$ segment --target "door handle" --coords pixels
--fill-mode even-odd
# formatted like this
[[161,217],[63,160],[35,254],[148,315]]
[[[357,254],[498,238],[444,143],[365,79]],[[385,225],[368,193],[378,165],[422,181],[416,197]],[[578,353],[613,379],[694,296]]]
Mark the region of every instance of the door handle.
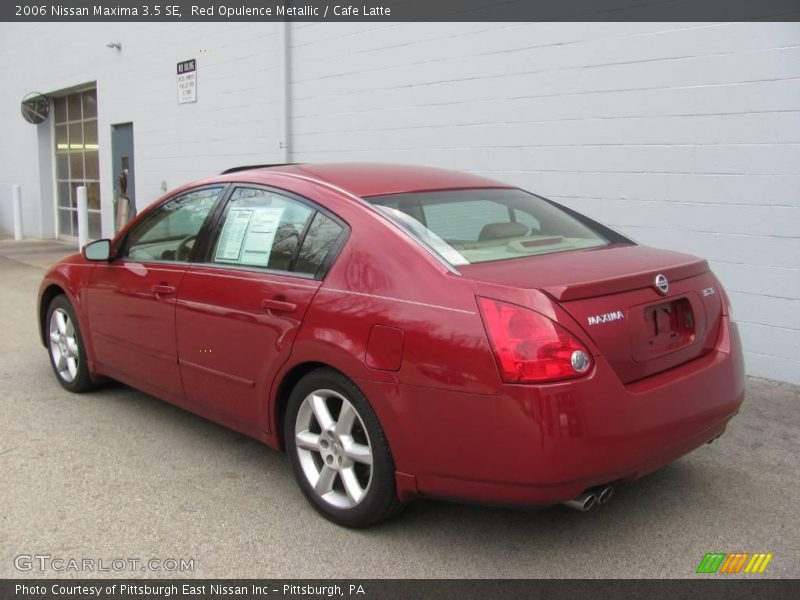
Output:
[[266,299],[261,301],[261,306],[264,310],[282,312],[295,312],[297,309],[297,304],[281,300],[273,299]]
[[151,291],[157,296],[164,295],[173,295],[175,292],[175,287],[164,284],[156,284],[151,287]]

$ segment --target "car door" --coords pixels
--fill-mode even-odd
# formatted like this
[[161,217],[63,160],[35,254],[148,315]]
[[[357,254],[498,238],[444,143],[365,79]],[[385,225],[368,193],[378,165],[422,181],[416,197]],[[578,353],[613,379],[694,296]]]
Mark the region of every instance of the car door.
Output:
[[307,309],[318,289],[324,272],[346,236],[346,226],[340,220],[305,200],[272,189],[239,186],[230,196],[204,252],[204,263],[190,265],[180,286],[176,317],[179,363],[187,398],[222,414],[263,429],[267,427],[265,412],[271,385],[277,371],[289,356],[292,344]]
[[167,201],[152,211],[131,229],[115,250],[116,255],[113,261],[96,265],[87,292],[90,333],[99,369],[111,376],[158,395],[184,396],[178,364],[175,334],[175,307],[176,295],[187,268],[195,243],[215,204],[221,197],[225,186],[212,186],[189,191]]

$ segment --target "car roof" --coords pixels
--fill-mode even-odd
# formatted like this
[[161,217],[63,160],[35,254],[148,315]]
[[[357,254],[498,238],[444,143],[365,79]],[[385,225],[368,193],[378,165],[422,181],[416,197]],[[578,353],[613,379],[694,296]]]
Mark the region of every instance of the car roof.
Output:
[[468,173],[444,169],[413,165],[374,163],[321,163],[317,164],[290,164],[228,170],[240,180],[244,177],[251,177],[255,180],[260,179],[257,175],[272,174],[288,174],[325,182],[361,197],[365,197],[424,191],[434,191],[479,188],[509,188],[513,186],[487,178]]

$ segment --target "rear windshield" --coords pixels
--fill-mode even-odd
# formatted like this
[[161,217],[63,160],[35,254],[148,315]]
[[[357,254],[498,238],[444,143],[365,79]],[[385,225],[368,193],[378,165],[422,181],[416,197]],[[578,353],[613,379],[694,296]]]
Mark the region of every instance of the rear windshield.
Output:
[[452,265],[461,265],[604,246],[613,243],[596,228],[589,219],[573,216],[547,200],[519,189],[468,189],[453,191],[409,193],[366,198],[373,204]]

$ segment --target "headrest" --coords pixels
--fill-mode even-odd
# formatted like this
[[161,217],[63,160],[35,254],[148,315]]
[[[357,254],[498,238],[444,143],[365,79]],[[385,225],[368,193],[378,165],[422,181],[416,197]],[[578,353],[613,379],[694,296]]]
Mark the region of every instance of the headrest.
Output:
[[479,240],[505,239],[525,236],[529,231],[529,227],[521,223],[513,222],[506,222],[502,223],[493,223],[485,225],[482,229],[479,235]]

